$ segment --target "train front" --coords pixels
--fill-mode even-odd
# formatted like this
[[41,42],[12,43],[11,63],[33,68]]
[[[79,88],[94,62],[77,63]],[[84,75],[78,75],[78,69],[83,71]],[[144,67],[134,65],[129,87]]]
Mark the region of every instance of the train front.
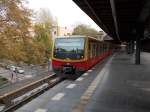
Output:
[[52,58],[52,65],[54,72],[56,72],[58,74],[75,74],[77,72],[84,71],[85,66],[84,64],[86,59],[85,58],[85,38],[83,37],[69,37],[67,38],[56,38],[54,42]]

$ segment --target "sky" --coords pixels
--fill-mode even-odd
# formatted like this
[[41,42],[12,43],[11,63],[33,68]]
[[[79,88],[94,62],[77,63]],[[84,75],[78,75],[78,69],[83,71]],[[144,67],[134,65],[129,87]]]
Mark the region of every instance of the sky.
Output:
[[88,18],[88,15],[83,12],[72,0],[27,0],[28,2],[28,4],[27,4],[29,8],[34,10],[35,11],[39,10],[41,8],[48,8],[51,12],[54,17],[56,17],[58,22],[59,26],[72,28],[76,26],[76,24],[80,24],[80,23],[89,25],[90,26],[93,28],[94,28],[99,31],[101,30],[99,26],[98,28],[98,24],[97,26],[89,16]]

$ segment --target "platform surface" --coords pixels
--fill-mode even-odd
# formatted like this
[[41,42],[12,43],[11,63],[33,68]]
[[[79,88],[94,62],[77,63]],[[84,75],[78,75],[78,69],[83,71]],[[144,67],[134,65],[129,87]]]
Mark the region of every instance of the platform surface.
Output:
[[17,112],[149,112],[150,110],[150,53],[141,53],[141,65],[134,65],[134,55],[128,55],[124,53],[117,53],[110,57],[104,61],[98,64],[86,73],[84,74],[75,81],[70,81],[66,80],[62,82],[30,102],[15,111]]

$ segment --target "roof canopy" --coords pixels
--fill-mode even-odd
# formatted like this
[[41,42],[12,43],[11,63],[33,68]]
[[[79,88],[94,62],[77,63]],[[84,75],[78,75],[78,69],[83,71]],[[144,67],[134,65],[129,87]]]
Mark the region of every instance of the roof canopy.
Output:
[[138,31],[141,31],[144,24],[144,23],[149,15],[150,3],[149,4],[150,0],[73,0],[78,6],[94,20],[108,35],[112,37],[117,41],[127,41],[135,39],[136,35],[137,35]]

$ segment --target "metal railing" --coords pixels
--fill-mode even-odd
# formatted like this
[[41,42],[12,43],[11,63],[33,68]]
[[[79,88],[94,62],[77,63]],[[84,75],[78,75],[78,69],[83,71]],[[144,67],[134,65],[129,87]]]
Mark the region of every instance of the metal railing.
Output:
[[52,72],[51,63],[45,63],[36,65],[24,66],[18,66],[21,67],[22,70],[24,70],[24,73],[20,74],[22,73],[14,72],[13,77],[12,74],[12,70],[8,69],[10,68],[6,69],[6,67],[2,69],[0,69],[0,76],[4,78],[8,79],[8,83],[4,85],[1,86],[0,84],[0,89],[5,87],[11,84],[11,82],[16,83],[26,79],[32,78],[40,75],[44,75],[50,73],[48,72]]

